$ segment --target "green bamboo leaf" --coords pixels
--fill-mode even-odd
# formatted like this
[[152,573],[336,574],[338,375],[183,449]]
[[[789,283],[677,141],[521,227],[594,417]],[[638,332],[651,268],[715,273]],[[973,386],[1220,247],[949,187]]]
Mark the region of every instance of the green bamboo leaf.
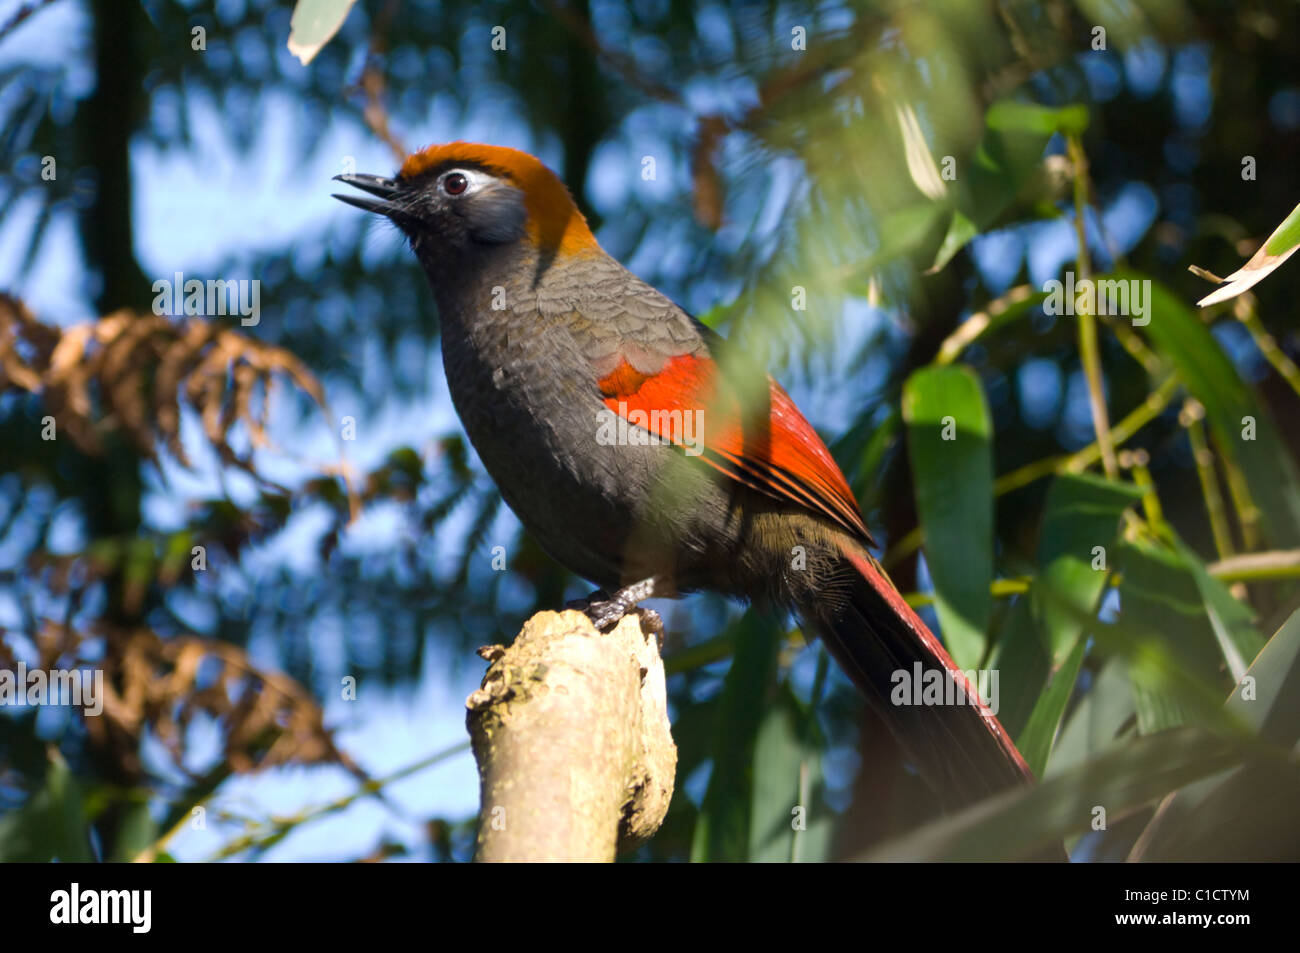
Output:
[[[1106,751],[1077,766],[1050,775],[1034,787],[1012,791],[935,822],[873,851],[861,859],[931,861],[1011,860],[1040,855],[1060,840],[1090,831],[1100,806],[1110,818],[1122,817],[1187,784],[1222,773],[1248,760],[1270,764],[1272,770],[1294,766],[1291,746],[1286,743],[1292,721],[1300,724],[1300,695],[1291,681],[1278,680],[1271,691],[1289,707],[1290,717],[1265,721],[1266,726],[1284,721],[1289,730],[1256,732],[1251,724],[1211,700],[1198,723],[1138,738]],[[1183,671],[1182,662],[1158,634],[1138,632],[1131,624],[1097,624],[1090,628],[1097,650],[1120,660],[1126,667],[1166,669],[1171,684],[1179,685],[1188,698],[1206,696],[1202,685]]]
[[932,264],[927,273],[932,274],[939,271],[967,244],[978,234],[978,227],[961,210],[954,210],[947,232]]
[[850,464],[844,469],[855,496],[866,511],[877,502],[887,454],[897,445],[901,428],[901,417],[896,408],[891,408],[889,414],[882,419],[872,415],[865,415],[859,418],[849,430],[830,446],[833,457]]
[[[1215,634],[1208,619],[1202,595],[1184,557],[1160,544],[1140,540],[1122,543],[1116,556],[1122,576],[1120,592],[1122,622],[1133,631],[1156,633],[1168,643],[1184,670],[1208,685],[1216,684],[1222,657]],[[1139,730],[1145,735],[1187,723],[1196,711],[1168,680],[1161,667],[1138,668],[1131,673]]]
[[1106,582],[1119,519],[1123,511],[1141,498],[1141,488],[1086,474],[1074,474],[1057,477],[1049,490],[1037,553],[1040,570],[1030,593],[1034,614],[1049,651],[1053,669],[1060,669],[1072,652],[1087,619],[1093,615]]
[[764,706],[755,702],[769,697],[773,687],[782,632],[769,620],[752,611],[746,613],[734,627],[735,654],[724,684],[713,737],[712,769],[693,837],[691,856],[694,862],[723,861],[742,862],[748,859],[753,793],[753,771],[756,740],[763,720]]
[[988,128],[996,130],[1008,130],[1049,136],[1058,132],[1067,135],[1081,135],[1088,127],[1089,115],[1086,105],[1077,104],[1056,108],[1015,100],[1001,100],[991,105],[985,116],[985,121]]
[[1016,744],[1035,776],[1042,777],[1065,709],[1072,695],[1082,663],[1086,642],[1080,639],[1076,641],[1074,648],[1063,664],[1052,672],[1046,687],[1041,694],[1025,729],[1016,739]]
[[896,102],[894,108],[904,145],[906,165],[915,187],[927,197],[936,201],[944,199],[948,191],[925,137],[913,107],[908,102]]
[[1264,249],[1268,255],[1276,255],[1289,254],[1300,246],[1300,204],[1298,204],[1265,242]]
[[1202,599],[1207,618],[1228,671],[1234,679],[1240,679],[1251,662],[1267,644],[1254,624],[1251,610],[1234,597],[1226,585],[1211,575],[1199,557],[1180,540],[1175,540],[1175,545],[1195,583]]
[[1255,730],[1262,739],[1281,749],[1292,749],[1300,738],[1300,609],[1292,614],[1253,661],[1247,673],[1224,705],[1227,711]]
[[[1295,860],[1295,846],[1300,840],[1295,805],[1300,797],[1300,777],[1295,766],[1253,762],[1189,785],[1167,798],[1133,850],[1134,859],[1159,861],[1174,860]],[[1283,750],[1293,749],[1300,736],[1300,612],[1293,613],[1259,654],[1228,699],[1225,709],[1257,732],[1261,738]]]
[[1157,351],[1173,363],[1186,387],[1205,407],[1211,430],[1220,448],[1240,465],[1255,503],[1269,517],[1262,530],[1277,548],[1300,548],[1300,477],[1273,423],[1204,323],[1185,305],[1159,283],[1137,273],[1123,273],[1122,278],[1150,283],[1143,286],[1150,289],[1148,322],[1143,329]]
[[940,203],[925,201],[899,208],[884,215],[879,228],[879,242],[877,248],[869,255],[855,263],[846,286],[848,290],[867,296],[870,292],[871,280],[875,278],[880,267],[898,258],[909,254],[925,241],[931,232],[935,231],[946,208]]
[[672,720],[672,734],[678,750],[677,773],[679,779],[690,776],[698,767],[706,762],[712,751],[714,729],[716,725],[720,699],[715,697],[702,700],[684,707]]
[[1108,659],[1095,677],[1089,690],[1084,694],[1061,730],[1045,773],[1049,776],[1059,774],[1116,745],[1119,731],[1133,716],[1135,711],[1128,670],[1122,658]]
[[1300,246],[1300,205],[1297,205],[1245,265],[1225,278],[1225,285],[1198,301],[1198,306],[1205,307],[1236,297],[1255,285],[1286,261]]
[[1006,128],[987,128],[963,175],[958,177],[956,193],[957,204],[978,229],[983,230],[995,224],[1009,207],[1019,198],[1030,200],[1052,193],[1055,187],[1051,176],[1046,174],[1042,157],[1053,132],[1049,131]]
[[799,779],[804,751],[797,734],[792,714],[783,703],[770,709],[759,728],[754,755],[754,777],[748,859],[752,862],[788,862],[792,854],[794,832],[791,827],[791,812],[799,807]]
[[749,855],[750,862],[822,861],[828,857],[832,815],[817,798],[821,786],[821,753],[812,740],[815,736],[810,720],[812,716],[785,685],[775,705],[770,708],[759,729],[754,756],[754,774]]
[[115,863],[129,862],[152,844],[158,838],[160,831],[152,816],[150,806],[147,799],[142,799],[125,806],[119,828],[119,837],[109,861]]
[[868,861],[1001,861],[1021,859],[1035,854],[1068,837],[1089,830],[1100,804],[1112,818],[1153,801],[1170,790],[1229,768],[1242,757],[1239,745],[1196,728],[1185,728],[1139,739],[1035,785],[1012,791],[931,823],[872,850],[860,859]]
[[44,785],[17,810],[0,819],[0,862],[45,862],[54,861],[84,863],[93,861],[88,838],[89,825],[84,811],[81,787],[60,754],[53,752],[48,763]]
[[1045,772],[1065,709],[1071,699],[1083,659],[1085,643],[1080,639],[1086,620],[1093,616],[1108,575],[1109,559],[1121,513],[1141,495],[1138,488],[1084,475],[1058,477],[1049,492],[1039,547],[1040,575],[1035,579],[1028,599],[1021,600],[1012,610],[990,667],[998,671],[1001,690],[999,717],[1037,776]]
[[1010,610],[998,636],[996,647],[988,666],[999,675],[998,719],[1012,738],[1019,738],[1027,725],[1051,672],[1051,662],[1042,638],[1035,627],[1029,598],[1018,598]]
[[967,367],[931,366],[915,372],[905,384],[902,401],[903,417],[908,426],[908,444],[927,565],[935,586],[935,601],[943,636],[955,661],[963,668],[974,668],[982,659],[987,645],[987,628],[992,608],[990,586],[993,576],[993,476],[990,418],[978,379]]

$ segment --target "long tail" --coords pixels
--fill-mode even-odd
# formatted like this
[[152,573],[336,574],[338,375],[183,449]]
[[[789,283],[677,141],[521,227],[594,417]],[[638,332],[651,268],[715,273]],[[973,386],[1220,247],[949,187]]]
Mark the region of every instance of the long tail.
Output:
[[[800,607],[804,620],[818,631],[832,655],[861,690],[948,810],[956,810],[1016,785],[1033,782],[1033,774],[1000,723],[933,634],[907,604],[871,555],[846,543],[833,598],[819,598]],[[966,703],[930,705],[897,704],[892,696],[899,692],[899,672],[911,683],[919,669],[921,673],[941,672],[942,685],[963,688]]]

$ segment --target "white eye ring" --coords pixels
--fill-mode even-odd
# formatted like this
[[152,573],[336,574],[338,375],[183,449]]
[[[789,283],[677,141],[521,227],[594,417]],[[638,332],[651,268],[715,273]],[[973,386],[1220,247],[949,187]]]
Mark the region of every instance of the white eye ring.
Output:
[[[462,198],[476,193],[480,191],[493,181],[493,177],[477,169],[459,168],[452,168],[443,173],[439,178],[438,183],[439,189],[443,194],[453,198]],[[454,192],[448,185],[449,181],[455,181],[454,176],[464,180],[464,187]]]

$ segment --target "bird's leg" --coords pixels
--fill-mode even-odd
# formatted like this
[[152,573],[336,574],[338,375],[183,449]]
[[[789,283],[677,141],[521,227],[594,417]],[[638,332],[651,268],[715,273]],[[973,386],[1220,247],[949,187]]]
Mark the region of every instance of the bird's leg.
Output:
[[642,600],[649,598],[655,594],[658,580],[653,576],[620,589],[612,595],[602,589],[594,592],[584,600],[579,600],[570,603],[565,607],[584,612],[598,630],[607,631],[615,625]]
[[565,605],[565,610],[573,610],[585,613],[588,611],[589,607],[598,602],[607,602],[610,598],[610,594],[602,588],[594,591],[586,597],[569,601]]

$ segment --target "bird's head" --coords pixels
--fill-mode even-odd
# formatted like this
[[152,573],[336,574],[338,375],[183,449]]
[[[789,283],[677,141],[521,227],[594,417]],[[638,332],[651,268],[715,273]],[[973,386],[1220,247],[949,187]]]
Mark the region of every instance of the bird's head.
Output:
[[559,255],[580,255],[599,250],[593,234],[560,178],[532,155],[509,148],[461,142],[429,147],[408,157],[393,178],[362,174],[343,174],[334,178],[377,197],[373,200],[353,195],[334,195],[347,204],[388,217],[406,234],[418,256],[427,263],[436,258],[444,265],[463,265],[468,257],[507,245],[533,249],[547,260]]

